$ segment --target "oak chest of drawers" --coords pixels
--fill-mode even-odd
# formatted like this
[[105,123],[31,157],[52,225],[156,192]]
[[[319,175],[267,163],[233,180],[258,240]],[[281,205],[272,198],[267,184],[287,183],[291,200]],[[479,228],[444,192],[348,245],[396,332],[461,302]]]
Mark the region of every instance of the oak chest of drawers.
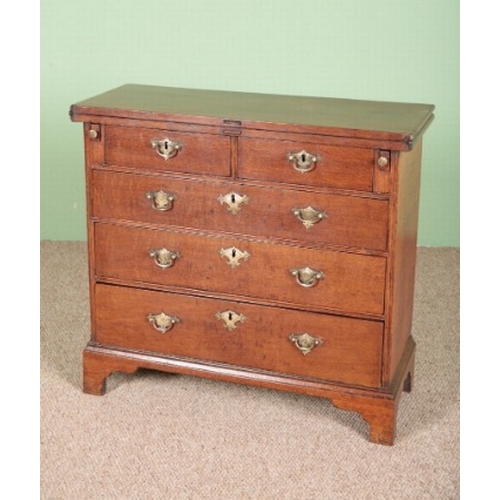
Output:
[[84,122],[92,338],[83,352],[84,392],[102,395],[107,377],[115,371],[130,373],[142,368],[208,377],[329,398],[339,408],[359,412],[370,425],[370,441],[393,444],[398,402],[402,391],[410,391],[414,367],[415,345],[411,336],[422,135],[433,119],[433,105],[385,103],[126,85],[71,106],[71,120]]

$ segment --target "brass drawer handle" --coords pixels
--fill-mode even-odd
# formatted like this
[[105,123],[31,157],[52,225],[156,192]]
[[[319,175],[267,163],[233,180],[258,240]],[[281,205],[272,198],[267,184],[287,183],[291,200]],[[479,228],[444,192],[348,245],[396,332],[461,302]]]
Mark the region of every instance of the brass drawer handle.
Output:
[[303,287],[308,288],[315,286],[319,280],[324,279],[325,275],[322,271],[317,271],[308,267],[302,268],[294,268],[290,269],[290,273],[295,277],[298,284]]
[[309,230],[312,226],[326,217],[326,212],[321,210],[317,210],[310,206],[304,208],[296,207],[292,208],[292,212],[303,224]]
[[241,205],[249,202],[249,197],[245,195],[241,195],[234,192],[232,192],[225,195],[220,195],[218,199],[219,202],[222,206],[225,202],[228,206],[228,210],[233,214],[237,214],[241,209]]
[[229,247],[231,248],[221,249],[219,253],[222,257],[227,259],[227,263],[233,268],[237,267],[241,264],[240,259],[249,260],[250,254],[246,251],[242,251],[235,247]]
[[148,191],[145,195],[147,199],[152,201],[152,208],[159,211],[167,211],[173,209],[173,201],[177,200],[177,196],[173,193],[169,193],[163,190],[159,190],[157,191]]
[[165,248],[159,249],[153,249],[149,250],[149,256],[154,259],[155,263],[162,269],[166,269],[170,267],[174,264],[174,261],[180,257],[180,253],[176,251],[172,251]]
[[287,155],[288,160],[293,163],[294,169],[301,173],[305,173],[310,171],[314,169],[316,165],[322,158],[317,154],[311,154],[304,150],[294,153],[290,151]]
[[289,340],[294,343],[295,346],[301,351],[303,355],[310,353],[315,347],[320,345],[323,343],[322,339],[313,337],[307,333],[295,333],[288,336]]
[[234,330],[237,326],[238,321],[242,323],[247,319],[245,315],[237,313],[231,310],[227,310],[222,312],[217,312],[215,315],[218,320],[222,320],[224,324],[224,327],[230,331]]
[[164,158],[166,160],[176,156],[183,147],[182,143],[177,141],[173,141],[168,138],[164,138],[166,139],[158,140],[154,139],[150,141],[151,146],[156,150],[157,154]]
[[148,321],[150,322],[155,329],[161,333],[164,333],[172,329],[175,324],[180,322],[179,318],[173,315],[168,315],[163,312],[157,314],[150,313],[147,317]]

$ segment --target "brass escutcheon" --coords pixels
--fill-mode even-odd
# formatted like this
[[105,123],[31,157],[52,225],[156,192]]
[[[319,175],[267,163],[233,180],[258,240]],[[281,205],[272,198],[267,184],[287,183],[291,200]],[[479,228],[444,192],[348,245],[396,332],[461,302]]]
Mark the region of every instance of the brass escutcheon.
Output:
[[239,250],[235,247],[229,247],[231,248],[221,249],[219,253],[222,257],[227,259],[227,263],[233,268],[237,267],[241,264],[240,259],[248,260],[250,256],[249,252]]
[[324,279],[325,275],[322,271],[317,271],[307,266],[303,268],[292,268],[288,271],[290,271],[291,275],[295,277],[298,284],[303,287],[308,288],[315,286],[319,280]]
[[167,192],[163,190],[156,191],[149,191],[145,193],[146,198],[152,201],[152,208],[159,211],[167,211],[172,209],[173,203],[177,198],[175,194]]
[[157,154],[167,160],[177,155],[179,151],[183,148],[183,144],[177,141],[173,141],[168,138],[164,138],[166,139],[158,140],[154,139],[150,141],[151,146],[156,150]]
[[311,154],[304,150],[295,153],[291,152],[288,153],[287,156],[288,161],[292,162],[295,170],[301,173],[305,173],[310,171],[314,169],[316,165],[322,158],[317,154]]
[[313,337],[307,333],[295,333],[288,336],[289,340],[294,343],[295,346],[301,351],[303,355],[310,353],[315,347],[320,345],[323,343],[322,339]]
[[230,331],[236,329],[237,325],[236,323],[240,322],[242,323],[246,320],[246,316],[242,314],[237,313],[231,310],[227,310],[222,312],[217,312],[215,315],[218,320],[222,320],[226,329]]
[[163,312],[157,314],[150,313],[147,317],[148,321],[150,322],[155,329],[161,333],[164,333],[172,329],[173,325],[180,322],[179,318],[173,315],[168,315]]
[[171,267],[174,263],[174,261],[180,257],[180,253],[176,251],[172,251],[167,249],[163,247],[164,248],[158,249],[153,249],[149,250],[149,256],[153,258],[155,262],[160,268],[165,269]]
[[231,192],[225,195],[221,195],[217,198],[219,202],[222,206],[225,202],[228,206],[228,210],[233,214],[237,214],[241,209],[241,205],[249,202],[249,197],[245,195],[241,195],[235,192]]
[[310,229],[312,226],[326,217],[326,212],[321,210],[317,210],[310,206],[304,208],[296,207],[292,208],[292,213],[302,222],[306,229]]

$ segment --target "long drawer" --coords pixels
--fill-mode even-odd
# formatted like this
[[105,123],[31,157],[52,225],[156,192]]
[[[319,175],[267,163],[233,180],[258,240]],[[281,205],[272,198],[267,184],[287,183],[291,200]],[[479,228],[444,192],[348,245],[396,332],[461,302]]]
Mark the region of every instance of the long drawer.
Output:
[[157,171],[191,172],[219,176],[230,176],[230,137],[215,134],[191,132],[163,129],[156,129],[108,125],[105,131],[105,162],[109,164],[133,167],[146,170]]
[[384,292],[386,261],[384,257],[361,255],[225,237],[209,234],[168,230],[148,229],[109,223],[96,223],[95,230],[96,275],[98,279],[111,278],[137,283],[155,284],[234,294],[243,296],[280,301],[307,309],[316,308],[353,313],[380,314],[384,313]]
[[383,326],[381,322],[338,317],[331,315],[308,313],[276,308],[176,294],[138,290],[119,286],[97,285],[95,298],[96,328],[94,340],[99,343],[120,347],[204,360],[359,385],[375,387],[380,385],[382,334]]
[[325,244],[385,251],[387,244],[388,201],[365,197],[314,193],[301,190],[258,187],[235,182],[188,180],[167,176],[142,175],[101,170],[94,170],[93,215],[100,218],[125,219],[163,225],[171,225],[247,234],[263,237],[283,238],[315,244]]

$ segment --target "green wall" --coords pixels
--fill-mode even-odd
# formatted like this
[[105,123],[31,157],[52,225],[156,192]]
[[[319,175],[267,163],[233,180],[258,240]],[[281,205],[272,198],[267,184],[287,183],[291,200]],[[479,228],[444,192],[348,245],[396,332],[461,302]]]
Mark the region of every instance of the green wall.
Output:
[[78,2],[65,0],[41,0],[41,239],[84,240],[86,236],[82,136],[82,124],[69,121],[68,111],[71,104],[125,83],[139,83],[157,85],[270,93],[427,103],[436,104],[436,118],[425,136],[419,236],[419,245],[459,247],[459,0],[174,0],[115,0]]

